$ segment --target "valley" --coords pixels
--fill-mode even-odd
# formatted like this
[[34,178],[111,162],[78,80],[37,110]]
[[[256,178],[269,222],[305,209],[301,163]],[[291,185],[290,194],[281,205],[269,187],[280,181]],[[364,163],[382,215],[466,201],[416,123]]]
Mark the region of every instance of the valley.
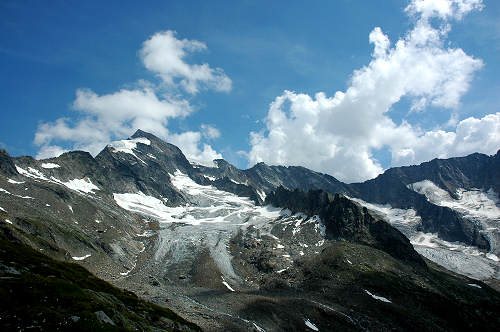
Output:
[[[220,159],[210,167],[189,162],[178,148],[162,141],[153,135],[139,130],[130,139],[111,143],[95,158],[84,152],[68,152],[59,157],[41,161],[28,157],[11,158],[5,151],[0,154],[0,225],[9,238],[55,259],[79,264],[101,278],[144,299],[170,309],[205,330],[270,331],[386,330],[391,327],[406,330],[456,330],[465,326],[467,330],[498,328],[500,266],[498,245],[500,213],[498,196],[499,184],[490,173],[500,171],[499,156],[472,155],[468,157],[433,161],[421,165],[388,170],[377,178],[360,184],[345,184],[330,176],[299,167],[270,166],[260,163],[247,170],[241,170]],[[2,273],[10,279],[11,270],[2,268]]]

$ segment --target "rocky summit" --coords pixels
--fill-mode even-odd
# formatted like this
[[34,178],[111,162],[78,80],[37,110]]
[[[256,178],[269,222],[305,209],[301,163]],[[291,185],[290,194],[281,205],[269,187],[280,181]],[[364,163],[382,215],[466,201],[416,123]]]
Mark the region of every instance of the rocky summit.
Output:
[[190,162],[179,148],[139,129],[130,139],[110,143],[96,157],[81,151],[67,152],[56,158],[39,160],[29,157],[12,157],[5,151],[0,151],[0,289],[4,299],[0,316],[2,330],[40,330],[265,331],[369,331],[404,330],[492,331],[500,329],[500,230],[500,154],[489,156],[479,154],[390,169],[376,178],[363,183],[345,184],[331,176],[300,167],[271,166],[261,163],[243,171],[223,160],[214,160],[210,167]]

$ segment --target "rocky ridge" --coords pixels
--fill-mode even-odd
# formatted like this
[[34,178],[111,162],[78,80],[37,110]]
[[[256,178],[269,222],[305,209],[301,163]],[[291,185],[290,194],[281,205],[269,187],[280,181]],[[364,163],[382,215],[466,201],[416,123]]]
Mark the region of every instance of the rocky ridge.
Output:
[[[243,171],[222,160],[215,160],[213,168],[190,163],[178,148],[142,131],[137,131],[130,139],[111,143],[96,157],[77,151],[46,160],[23,157],[12,158],[5,152],[0,152],[0,208],[5,225],[16,240],[52,257],[81,264],[100,277],[157,303],[171,308],[207,329],[302,330],[308,323],[321,329],[341,328],[359,330],[372,326],[382,328],[392,325],[412,330],[411,326],[401,325],[397,314],[413,291],[423,292],[420,298],[410,301],[421,315],[430,315],[434,328],[454,329],[446,311],[434,316],[426,302],[438,294],[446,294],[440,303],[462,311],[477,306],[480,313],[475,326],[487,326],[490,312],[478,302],[485,301],[496,309],[498,295],[486,285],[460,276],[452,277],[419,255],[423,253],[448,268],[468,275],[471,266],[479,267],[471,274],[494,285],[498,278],[496,212],[496,188],[498,154],[492,157],[474,155],[451,161],[431,161],[421,173],[417,167],[392,169],[375,179],[361,184],[344,184],[330,176],[299,167],[269,166],[262,163]],[[375,307],[385,313],[371,310],[369,298],[383,297],[376,292],[393,295],[390,307]],[[463,199],[480,196],[489,209],[470,210],[477,202]],[[462,265],[452,265],[447,257],[455,256]],[[465,298],[455,287],[469,289]],[[474,170],[489,171],[488,175],[478,176]],[[402,286],[395,293],[390,290],[395,284]],[[296,312],[297,303],[305,309],[303,313]],[[429,240],[429,231],[440,235]],[[461,241],[460,246],[445,241]],[[438,280],[447,282],[439,287]],[[348,292],[357,295],[349,299]]]

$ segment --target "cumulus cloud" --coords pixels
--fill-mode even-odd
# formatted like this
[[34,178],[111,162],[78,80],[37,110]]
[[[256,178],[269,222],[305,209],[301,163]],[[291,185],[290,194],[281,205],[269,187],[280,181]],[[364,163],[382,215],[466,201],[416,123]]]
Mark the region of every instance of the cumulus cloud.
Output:
[[[449,27],[446,21],[451,18],[460,18],[470,10],[481,8],[481,1],[467,0],[444,0],[440,1],[414,0],[406,10],[416,17],[413,28],[391,48],[390,40],[378,26],[368,36],[374,47],[370,63],[353,73],[350,85],[345,92],[339,91],[329,98],[325,93],[318,93],[314,97],[304,94],[286,91],[272,103],[265,121],[265,129],[260,132],[252,132],[250,136],[251,149],[249,153],[250,165],[262,161],[273,164],[301,165],[333,175],[342,180],[350,182],[366,180],[375,176],[384,170],[373,156],[373,151],[386,147],[391,150],[394,164],[405,164],[425,160],[438,156],[463,154],[474,151],[493,153],[500,144],[498,128],[493,125],[494,119],[469,119],[459,122],[455,132],[434,131],[424,132],[417,126],[404,121],[397,126],[388,113],[393,105],[404,97],[411,98],[413,111],[421,111],[430,106],[446,108],[454,110],[460,106],[460,98],[468,89],[474,73],[482,66],[482,61],[466,54],[461,48],[445,48],[445,42]],[[486,126],[497,133],[489,138],[489,144],[480,144],[487,138],[473,133],[475,128]],[[436,27],[428,21],[431,16],[441,18],[443,23]],[[470,145],[461,137],[469,137]]]
[[200,88],[209,88],[214,90],[227,92],[231,90],[232,82],[220,68],[212,68],[206,63],[200,65],[196,64],[190,65],[184,61],[188,53],[202,51],[207,48],[205,44],[196,40],[176,39],[174,31],[170,31],[159,32],[143,43],[143,47],[140,51],[141,58],[146,68],[154,72],[168,85],[175,85],[177,79],[181,86],[189,93],[194,94],[199,92]]
[[162,87],[160,96],[155,84],[141,79],[134,89],[122,89],[113,93],[100,95],[89,89],[78,89],[72,107],[76,112],[77,118],[60,118],[52,122],[40,123],[33,142],[40,147],[37,158],[45,158],[57,156],[66,151],[61,145],[69,146],[73,149],[85,150],[96,156],[110,141],[128,137],[138,129],[148,131],[185,149],[186,156],[201,163],[222,157],[210,146],[203,143],[203,139],[214,139],[220,136],[220,132],[213,126],[203,125],[200,132],[191,131],[183,133],[173,133],[168,130],[169,119],[187,117],[193,110],[191,104],[177,92],[175,79],[182,79],[178,83],[191,93],[197,92],[200,87],[211,88],[222,91],[229,91],[232,82],[220,69],[212,69],[208,64],[198,65],[190,65],[183,61],[188,52],[206,49],[206,45],[198,41],[176,39],[172,31],[166,31],[154,35],[144,43],[140,53],[145,66],[159,75],[166,86]]
[[203,124],[201,126],[202,135],[208,139],[214,139],[219,138],[221,134],[219,130],[215,127],[211,125]]
[[401,165],[416,164],[423,162],[436,157],[443,158],[466,155],[476,152],[482,152],[490,154],[495,153],[500,147],[500,113],[489,114],[480,119],[470,117],[457,123],[455,132],[449,132],[442,130],[429,131],[420,135],[416,134],[411,141],[407,142],[393,143],[392,147],[393,153],[393,164],[397,166]]
[[481,10],[484,6],[481,0],[414,0],[404,9],[412,15],[419,15],[422,19],[426,20],[430,18],[435,17],[443,19],[447,19],[451,18],[460,19],[466,14],[473,10]]
[[212,161],[215,159],[222,159],[222,155],[216,152],[210,145],[206,144],[202,144],[200,148],[201,133],[199,132],[188,131],[180,134],[174,134],[169,136],[169,141],[173,144],[178,146],[183,152],[187,156],[189,156],[190,161],[203,165],[213,167],[214,165]]

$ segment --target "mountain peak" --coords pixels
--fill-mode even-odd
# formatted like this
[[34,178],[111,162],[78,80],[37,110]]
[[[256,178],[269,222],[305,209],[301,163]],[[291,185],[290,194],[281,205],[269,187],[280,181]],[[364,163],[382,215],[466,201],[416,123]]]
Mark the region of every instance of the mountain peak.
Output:
[[152,140],[161,140],[161,139],[151,133],[143,131],[144,130],[138,129],[131,137],[131,139],[140,138],[146,138]]

